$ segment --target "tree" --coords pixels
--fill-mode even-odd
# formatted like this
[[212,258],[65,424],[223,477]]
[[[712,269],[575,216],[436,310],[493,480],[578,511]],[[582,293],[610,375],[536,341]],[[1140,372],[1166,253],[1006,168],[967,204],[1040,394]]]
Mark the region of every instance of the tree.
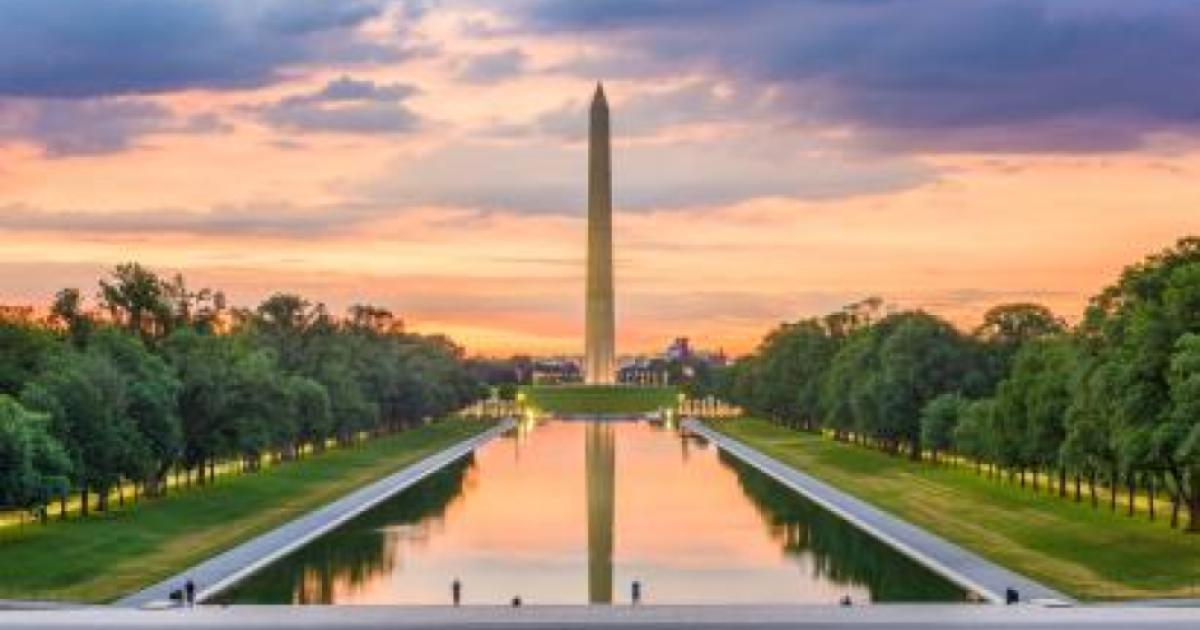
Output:
[[831,428],[837,437],[843,437],[852,431],[865,436],[872,424],[872,405],[867,400],[869,388],[865,381],[873,372],[878,337],[870,328],[864,328],[852,333],[832,359],[821,385],[820,401],[824,427]]
[[307,351],[306,347],[314,335],[316,323],[324,316],[324,308],[320,305],[314,306],[308,301],[297,295],[280,293],[271,296],[257,307],[247,327],[242,331],[260,338],[260,342],[272,348],[276,354],[276,358],[284,370],[295,371],[302,369]]
[[82,295],[78,288],[64,288],[57,293],[50,310],[51,320],[64,327],[73,345],[78,348],[83,348],[86,344],[95,324],[90,314],[85,311]]
[[189,289],[182,274],[176,274],[172,279],[161,283],[163,300],[167,304],[168,324],[164,332],[166,334],[179,327],[190,327],[200,332],[211,333],[218,324],[225,309],[225,295],[221,292],[206,288],[195,290]]
[[996,394],[998,437],[1001,441],[1000,451],[1005,454],[1005,465],[1033,468],[1036,477],[1037,470],[1059,469],[1060,492],[1065,485],[1065,468],[1061,466],[1061,450],[1067,434],[1066,419],[1072,396],[1072,383],[1076,366],[1076,350],[1070,339],[1063,337],[1053,338],[1046,337],[1029,341],[1017,351],[1008,377],[998,386]]
[[298,295],[278,293],[271,296],[258,306],[256,310],[257,318],[256,322],[261,328],[277,333],[285,333],[298,334],[303,332],[311,325],[315,318],[311,303]]
[[261,350],[238,355],[230,373],[228,405],[224,410],[226,417],[223,427],[229,432],[226,436],[250,470],[257,470],[263,455],[274,449],[282,450],[293,443],[298,432],[287,384],[271,355]]
[[991,399],[981,399],[969,402],[961,409],[961,417],[953,433],[953,449],[960,454],[976,461],[977,465],[982,462],[995,462],[995,447],[993,426],[995,415],[995,401]]
[[974,331],[974,337],[982,342],[989,352],[987,357],[990,382],[995,383],[1010,371],[1015,355],[1027,344],[1037,340],[1062,334],[1066,331],[1066,323],[1046,307],[1036,303],[1011,303],[993,307],[986,312],[981,323]]
[[1179,339],[1172,359],[1168,381],[1170,394],[1170,412],[1167,420],[1156,432],[1155,440],[1175,446],[1173,460],[1176,464],[1173,473],[1175,483],[1188,507],[1189,513],[1189,529],[1195,531],[1200,530],[1200,334],[1189,333]]
[[1030,341],[1060,334],[1066,330],[1065,322],[1044,305],[1032,303],[1012,303],[993,307],[986,312],[980,325],[975,332],[977,336],[990,343],[1008,347],[1017,348]]
[[53,333],[31,322],[0,319],[0,394],[18,395],[25,385],[44,369],[59,348]]
[[[1189,433],[1181,429],[1171,387],[1174,359],[1186,335],[1200,333],[1200,238],[1182,238],[1175,246],[1126,268],[1117,282],[1093,298],[1081,327],[1081,336],[1095,356],[1097,377],[1103,379],[1103,387],[1094,390],[1091,402],[1112,423],[1118,466],[1131,478],[1136,471],[1161,471],[1174,481],[1175,502],[1193,503],[1197,479],[1189,462],[1178,455],[1189,452],[1186,442]],[[1200,510],[1192,510],[1189,528],[1200,532]]]
[[445,337],[405,334],[401,320],[386,309],[367,305],[354,306],[343,320],[297,295],[277,293],[252,311],[236,311],[227,327],[223,294],[209,289],[191,290],[179,274],[167,282],[135,262],[119,266],[100,285],[100,302],[110,316],[105,322],[86,313],[79,290],[60,290],[45,322],[32,318],[33,308],[0,309],[0,395],[20,393],[21,404],[0,402],[5,417],[0,455],[3,502],[29,502],[38,483],[70,473],[69,481],[81,494],[85,515],[98,493],[97,508],[104,509],[111,488],[126,481],[143,482],[149,496],[161,491],[167,473],[176,466],[212,479],[217,460],[240,457],[251,470],[268,456],[295,457],[307,443],[320,449],[331,434],[345,442],[362,433],[396,430],[458,408],[480,395],[480,383],[464,368],[463,349]]
[[380,404],[397,368],[394,362],[383,360],[388,342],[363,342],[352,337],[332,335],[318,338],[306,349],[299,372],[323,386],[328,397],[332,419],[330,430],[340,443],[347,443],[354,434],[375,427],[380,417]]
[[1092,357],[1082,357],[1071,379],[1071,400],[1066,412],[1065,423],[1065,438],[1060,452],[1064,462],[1076,471],[1086,476],[1093,507],[1096,503],[1096,484],[1097,476],[1105,473],[1113,475],[1118,465],[1117,452],[1117,437],[1112,428],[1113,422],[1107,400],[1111,380],[1108,367]]
[[199,469],[202,484],[206,464],[213,465],[218,457],[231,456],[235,451],[237,429],[228,409],[231,395],[232,368],[245,348],[245,343],[235,338],[201,334],[189,328],[183,328],[174,332],[163,344],[163,354],[179,383],[177,407],[180,418],[183,443],[182,462],[187,469]]
[[9,395],[0,393],[0,506],[21,508],[38,512],[51,500],[66,493],[70,463],[60,444],[50,435],[47,416],[28,411]]
[[798,423],[806,429],[814,429],[821,415],[820,398],[822,378],[839,344],[829,333],[820,320],[810,319],[779,327],[765,338],[757,352],[762,368],[761,376],[756,388],[752,407],[777,419]]
[[23,398],[28,407],[49,415],[52,432],[62,443],[72,462],[75,484],[83,492],[86,511],[89,490],[98,491],[100,508],[105,509],[109,490],[123,479],[144,481],[152,493],[168,469],[177,461],[183,443],[177,412],[178,383],[165,363],[147,351],[138,338],[111,329],[94,332],[86,350],[61,352],[48,367],[24,389]]
[[167,301],[163,282],[156,274],[137,263],[128,263],[116,266],[109,280],[101,280],[99,298],[114,320],[130,332],[148,341],[167,332],[170,320],[170,306]]
[[939,394],[960,391],[970,393],[977,361],[974,347],[950,324],[931,315],[918,311],[891,315],[884,321],[893,320],[886,328],[882,323],[877,327],[884,335],[878,350],[879,371],[873,382],[876,410],[873,429],[879,437],[893,444],[908,443],[914,458],[919,457],[921,449],[919,417],[924,406]]
[[100,495],[99,508],[104,510],[108,492],[128,470],[133,451],[139,446],[141,438],[134,421],[126,414],[127,406],[125,384],[119,369],[106,357],[99,353],[65,353],[56,357],[47,369],[27,385],[22,395],[22,403],[28,408],[48,414],[52,434],[61,442],[70,460],[74,485],[81,491],[82,511],[86,515],[89,508],[89,492],[94,490]]
[[332,433],[333,422],[330,399],[325,387],[315,380],[301,376],[290,376],[286,382],[292,404],[292,414],[296,421],[296,441],[311,444],[317,451],[321,450],[326,440]]
[[183,449],[182,429],[178,411],[179,382],[166,362],[148,351],[138,338],[122,334],[114,330],[104,330],[94,335],[87,352],[105,356],[121,374],[124,408],[120,412],[134,423],[139,439],[129,444],[128,460],[124,473],[128,478],[142,480],[149,494],[155,494],[160,490],[162,481],[172,465],[178,461]]
[[348,309],[346,325],[354,332],[378,335],[396,335],[404,332],[404,324],[402,320],[396,317],[390,310],[366,304],[355,304]]
[[754,390],[760,368],[756,356],[748,355],[738,359],[730,366],[728,379],[729,389],[729,399],[747,409],[753,411]]
[[968,401],[958,393],[940,394],[928,402],[923,408],[920,419],[921,427],[921,442],[924,446],[932,451],[933,459],[936,463],[938,454],[953,449],[956,429],[967,408]]

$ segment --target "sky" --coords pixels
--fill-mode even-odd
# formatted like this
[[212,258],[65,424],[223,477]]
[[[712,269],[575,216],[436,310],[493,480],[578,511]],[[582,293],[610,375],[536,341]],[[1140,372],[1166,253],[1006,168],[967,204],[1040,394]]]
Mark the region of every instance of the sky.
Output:
[[0,4],[0,304],[46,304],[62,286],[92,288],[111,266],[131,260],[226,292],[232,304],[252,305],[277,291],[298,292],[337,311],[360,301],[388,307],[419,332],[447,332],[474,354],[576,353],[582,348],[586,181],[586,107],[597,80],[603,80],[612,110],[618,351],[628,353],[659,350],[677,335],[736,354],[749,351],[770,327],[877,295],[900,308],[925,308],[970,329],[990,305],[1015,301],[1040,301],[1070,320],[1125,266],[1200,228],[1200,2],[1179,0],[338,0],[7,0]]

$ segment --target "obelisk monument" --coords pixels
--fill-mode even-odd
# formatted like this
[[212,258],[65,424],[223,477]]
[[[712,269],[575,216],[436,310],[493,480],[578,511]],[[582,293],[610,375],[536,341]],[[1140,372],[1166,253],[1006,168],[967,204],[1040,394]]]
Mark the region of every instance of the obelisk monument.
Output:
[[588,237],[584,375],[586,384],[611,384],[615,382],[614,315],[614,302],[612,260],[612,195],[609,111],[602,85],[598,84],[590,109],[589,149]]

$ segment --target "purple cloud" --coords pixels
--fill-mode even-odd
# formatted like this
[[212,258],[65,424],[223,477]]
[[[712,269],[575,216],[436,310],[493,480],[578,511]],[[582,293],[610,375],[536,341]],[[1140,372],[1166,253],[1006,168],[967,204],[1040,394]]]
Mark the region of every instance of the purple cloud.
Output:
[[465,58],[458,76],[461,80],[473,83],[493,83],[514,77],[522,72],[528,59],[528,55],[518,48],[511,48],[500,52],[477,55]]
[[422,122],[421,117],[404,104],[407,99],[419,91],[413,86],[399,83],[383,84],[343,76],[330,82],[317,92],[288,97],[259,111],[261,118],[270,125],[296,131],[351,133],[406,133],[418,129]]
[[353,29],[384,11],[384,0],[174,0],[89,0],[85,3],[38,0],[7,0],[0,4],[0,96],[77,98],[163,92],[191,88],[227,89],[259,86],[281,80],[280,69],[290,65],[336,61],[371,61],[402,57],[406,50],[363,41],[355,36]]
[[0,100],[0,141],[27,141],[40,146],[48,157],[63,157],[111,153],[127,149],[143,136],[160,133],[215,133],[227,130],[226,124],[214,113],[200,114],[187,118],[178,117],[165,107],[152,102],[129,98],[81,99],[16,99]]
[[[1146,132],[1179,130],[1194,131],[1200,116],[1200,28],[1200,3],[1178,0],[1132,3],[1120,0],[748,0],[744,2],[647,0],[534,0],[520,5],[527,27],[540,32],[570,32],[607,42],[627,59],[634,51],[660,72],[672,74],[699,71],[781,87],[796,118],[852,123],[882,146],[952,150],[1109,150],[1136,146]],[[593,62],[587,71],[603,70]]]

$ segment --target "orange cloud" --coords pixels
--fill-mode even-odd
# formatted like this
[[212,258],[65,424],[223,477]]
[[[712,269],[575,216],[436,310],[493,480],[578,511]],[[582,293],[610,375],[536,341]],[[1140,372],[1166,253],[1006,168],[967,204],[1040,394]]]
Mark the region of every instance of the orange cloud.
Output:
[[[438,53],[355,67],[355,80],[416,85],[419,91],[405,102],[427,123],[411,134],[290,133],[268,127],[254,112],[290,96],[312,93],[347,72],[343,68],[311,67],[271,86],[245,90],[190,89],[147,97],[181,117],[218,115],[227,128],[211,133],[161,133],[140,137],[136,147],[116,154],[50,159],[25,143],[0,144],[0,302],[45,303],[61,285],[91,285],[111,265],[134,259],[165,272],[183,271],[193,283],[225,288],[236,304],[250,305],[276,291],[297,291],[337,309],[355,302],[374,302],[398,312],[415,330],[448,332],[479,354],[579,352],[582,326],[584,148],[571,140],[537,140],[555,148],[554,160],[577,160],[579,209],[568,200],[546,215],[520,207],[489,211],[436,200],[414,203],[424,161],[458,147],[524,147],[516,159],[541,145],[495,133],[506,126],[527,127],[591,90],[587,82],[552,69],[604,51],[564,36],[533,36],[500,31],[487,41],[464,35],[464,24],[503,26],[503,16],[464,9],[433,12],[406,34],[416,42],[438,42]],[[633,162],[643,183],[664,178],[655,198],[687,200],[664,208],[618,208],[616,227],[618,344],[622,352],[654,351],[676,335],[691,335],[699,345],[743,353],[779,321],[820,314],[870,294],[902,306],[927,308],[967,327],[996,301],[1037,300],[1074,319],[1087,299],[1130,263],[1200,228],[1193,200],[1200,198],[1200,155],[1185,139],[1140,150],[1089,157],[913,155],[898,161],[854,149],[853,129],[787,127],[764,111],[747,120],[727,103],[758,102],[737,85],[683,70],[672,79],[626,77],[610,86],[618,128],[624,102],[633,110],[664,95],[680,109],[696,89],[709,104],[697,121],[670,114],[667,126],[618,144],[616,160],[644,147],[669,147],[679,164]],[[819,162],[839,186],[834,197],[804,200],[767,194],[749,182],[740,201],[704,203],[691,194],[717,178],[736,154],[752,161],[735,165],[752,174],[754,162],[802,159],[772,170],[771,186],[790,169],[823,185],[804,165]],[[526,55],[531,72],[488,84],[459,82],[452,71],[462,59],[518,48]],[[508,189],[560,184],[526,163],[505,164]],[[438,170],[441,188],[479,189],[477,172]],[[721,160],[686,160],[689,151],[720,153]],[[387,39],[389,32],[373,22],[365,35]],[[618,176],[614,190],[619,206],[625,182]]]

